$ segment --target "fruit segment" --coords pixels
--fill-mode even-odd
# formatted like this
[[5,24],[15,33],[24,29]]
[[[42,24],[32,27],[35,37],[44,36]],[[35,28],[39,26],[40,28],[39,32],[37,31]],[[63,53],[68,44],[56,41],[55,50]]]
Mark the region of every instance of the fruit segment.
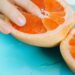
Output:
[[71,46],[75,46],[75,37],[73,37],[69,42],[70,47]]
[[44,0],[32,0],[32,2],[34,2],[40,9],[44,9],[45,8],[44,5]]
[[44,0],[45,7],[46,11],[50,12],[54,12],[58,11],[59,12],[64,11],[64,9],[62,5],[56,0]]
[[53,30],[57,28],[58,26],[58,24],[53,20],[49,18],[45,18],[44,20],[43,18],[43,23],[46,29],[49,30]]
[[75,47],[71,47],[70,50],[71,55],[75,60]]
[[65,19],[56,14],[54,14],[49,17],[49,18],[54,21],[59,25],[64,23],[65,21]]

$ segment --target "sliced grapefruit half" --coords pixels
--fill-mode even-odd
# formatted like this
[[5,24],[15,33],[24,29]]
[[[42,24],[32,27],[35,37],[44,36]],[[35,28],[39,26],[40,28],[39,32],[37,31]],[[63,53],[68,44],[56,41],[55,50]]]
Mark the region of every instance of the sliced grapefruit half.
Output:
[[75,72],[75,27],[69,34],[65,40],[61,43],[60,48],[61,53],[64,59],[70,68]]
[[51,47],[56,45],[65,38],[68,33],[72,27],[75,22],[74,20],[75,16],[75,14],[73,10],[72,10],[70,6],[68,6],[64,0],[41,0],[42,1],[38,0],[31,0],[40,8],[42,15],[43,13],[43,17],[36,16],[30,13],[31,12],[23,11],[21,9],[21,11],[26,18],[27,24],[22,27],[17,26],[16,24],[12,23],[13,29],[11,33],[14,36],[18,39],[26,43],[28,43],[36,46],[45,47]]

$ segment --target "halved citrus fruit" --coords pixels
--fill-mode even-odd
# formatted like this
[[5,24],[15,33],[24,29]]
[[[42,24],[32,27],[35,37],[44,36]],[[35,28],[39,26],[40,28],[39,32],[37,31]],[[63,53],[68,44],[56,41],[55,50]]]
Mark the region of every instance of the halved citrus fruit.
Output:
[[13,29],[11,33],[14,36],[18,39],[26,43],[27,43],[38,46],[43,47],[51,47],[57,44],[64,39],[72,27],[75,22],[74,20],[75,14],[73,10],[72,11],[71,7],[66,4],[66,2],[64,2],[64,0],[41,0],[42,1],[38,0],[32,0],[40,9],[41,10],[41,14],[43,14],[43,17],[36,16],[30,13],[31,12],[23,11],[21,9],[21,11],[26,18],[27,24],[22,27],[17,26],[16,24],[12,23]]
[[70,68],[75,72],[75,27],[69,34],[65,40],[61,43],[60,48],[61,53],[64,59]]

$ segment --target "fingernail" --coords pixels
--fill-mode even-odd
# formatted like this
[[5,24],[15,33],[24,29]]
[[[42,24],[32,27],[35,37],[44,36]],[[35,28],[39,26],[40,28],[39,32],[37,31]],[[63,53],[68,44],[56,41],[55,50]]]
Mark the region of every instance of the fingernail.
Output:
[[18,25],[20,26],[24,26],[26,22],[26,19],[24,18],[18,17]]

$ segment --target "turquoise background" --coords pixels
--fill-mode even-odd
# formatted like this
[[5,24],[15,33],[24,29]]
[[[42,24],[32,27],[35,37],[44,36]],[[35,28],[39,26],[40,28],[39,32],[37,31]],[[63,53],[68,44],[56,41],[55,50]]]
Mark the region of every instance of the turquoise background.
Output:
[[51,48],[42,48],[36,47],[26,44],[23,43],[17,40],[13,37],[10,35],[5,35],[1,33],[0,34],[0,75],[75,75],[68,67],[65,63],[60,54],[59,47]]

